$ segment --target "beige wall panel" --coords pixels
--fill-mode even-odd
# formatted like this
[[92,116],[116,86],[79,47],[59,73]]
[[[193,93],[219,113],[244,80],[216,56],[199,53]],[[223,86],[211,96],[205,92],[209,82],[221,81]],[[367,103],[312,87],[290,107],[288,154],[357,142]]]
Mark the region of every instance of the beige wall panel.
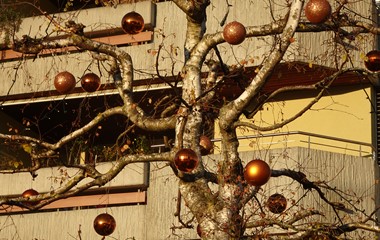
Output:
[[[106,211],[115,217],[117,224],[117,229],[112,236],[117,239],[126,239],[134,237],[136,240],[189,239],[197,237],[195,231],[181,229],[177,229],[174,234],[170,228],[174,226],[180,226],[174,214],[176,210],[178,183],[178,179],[173,176],[170,168],[163,165],[151,164],[150,185],[148,189],[147,204],[118,207],[61,211],[3,216],[0,216],[0,236],[5,239],[27,239],[31,238],[65,240],[77,236],[78,228],[81,224],[82,239],[100,239],[93,230],[92,223],[97,215]],[[289,148],[287,149],[275,149],[258,152],[242,152],[240,156],[244,164],[253,159],[259,157],[268,162],[273,169],[288,168],[305,172],[310,180],[315,181],[321,180],[328,181],[332,185],[349,192],[354,192],[359,196],[363,196],[363,201],[356,204],[356,206],[365,208],[367,212],[371,212],[375,207],[374,201],[375,193],[375,173],[378,177],[378,167],[369,159],[305,148]],[[257,197],[264,202],[270,194],[280,191],[285,193],[286,197],[297,200],[304,194],[304,190],[287,178],[271,178]],[[298,205],[316,207],[327,212],[328,217],[335,218],[331,208],[322,203],[314,196],[306,198]],[[218,162],[220,155],[209,155],[203,159],[209,168]],[[186,213],[184,205],[181,212],[182,220],[186,221],[192,216]],[[289,210],[289,214],[298,209],[296,206]],[[244,210],[249,213],[250,206]],[[340,216],[343,217],[344,212],[339,212]]]
[[[148,189],[146,216],[147,229],[146,236],[146,240],[153,239],[159,240],[168,239],[188,239],[197,238],[196,232],[194,230],[178,229],[174,230],[177,236],[172,235],[173,231],[169,228],[177,226],[181,226],[174,214],[177,210],[178,190],[178,178],[174,176],[172,170],[167,166],[165,167],[161,164],[151,164],[150,185]],[[182,201],[182,210],[181,208],[182,220],[185,222],[191,218],[191,215],[186,215],[186,208]],[[194,227],[196,227],[196,222],[194,222]]]
[[[295,37],[300,47],[296,60],[297,60],[328,66],[335,68],[345,61],[349,61],[347,67],[364,67],[363,63],[365,54],[369,51],[374,49],[376,44],[375,41],[375,36],[368,34],[362,34],[357,36],[354,41],[344,38],[340,41],[333,32],[327,32],[323,33],[297,33]],[[343,10],[343,12],[347,12],[352,15],[352,11],[355,11],[363,17],[368,20],[373,17],[373,12],[372,1],[368,0],[363,1],[351,1],[344,7],[348,8]],[[329,1],[333,7],[337,2]],[[307,21],[306,16],[303,20]],[[348,59],[348,54],[349,52],[350,58]]]
[[112,236],[117,239],[126,239],[134,237],[136,239],[145,239],[145,225],[143,219],[145,215],[145,210],[146,206],[142,205],[136,206],[104,208],[91,209],[60,211],[3,216],[0,217],[0,225],[2,226],[0,232],[0,240],[13,239],[17,240],[32,239],[53,239],[57,240],[78,239],[78,231],[80,226],[82,239],[101,239],[101,236],[97,235],[93,228],[93,222],[96,216],[106,211],[114,217],[117,225],[115,230]]
[[[61,167],[53,167],[51,168],[43,168],[36,171],[37,177],[33,180],[30,173],[4,174],[0,174],[0,182],[7,183],[0,190],[0,194],[1,196],[22,194],[26,189],[32,188],[41,193],[48,192],[52,190],[57,189],[61,186],[61,180],[64,184],[68,180],[68,176],[72,177],[79,173],[77,169]],[[147,177],[148,166],[143,163],[135,163],[137,164],[132,164],[123,169],[121,173],[107,184],[106,187],[134,187],[138,186],[141,187],[147,184]],[[107,172],[111,167],[113,163],[109,162],[107,163],[100,163],[96,169],[102,173]],[[86,177],[78,186],[90,182],[92,179]],[[96,187],[94,188],[98,189],[100,188]]]
[[[346,207],[352,210],[356,207],[365,210],[367,214],[371,213],[376,207],[374,198],[377,185],[375,183],[375,174],[378,174],[379,169],[371,158],[364,158],[312,149],[302,148],[299,147],[286,149],[273,149],[263,152],[246,152],[240,155],[246,163],[255,158],[258,157],[268,162],[272,169],[277,169],[288,168],[297,171],[303,171],[311,181],[325,181],[332,187],[336,187],[349,194],[355,194],[363,199],[352,205],[345,203]],[[295,212],[302,208],[314,208],[325,213],[325,217],[316,217],[322,221],[334,221],[336,216],[332,208],[320,199],[315,190],[303,199],[303,195],[307,192],[299,184],[286,177],[280,178],[271,178],[268,183],[263,186],[263,191],[259,191],[258,198],[264,203],[271,194],[278,192],[283,193],[288,199],[288,206],[290,206],[292,200],[299,202],[296,206],[287,209],[284,215],[271,214],[265,209],[266,213],[275,219],[282,218],[291,218]],[[338,211],[339,217],[346,220],[359,221],[350,214],[348,214],[343,211]],[[325,194],[333,202],[341,202],[342,200],[334,194]],[[374,239],[375,234],[369,233],[360,233],[360,237],[367,236],[367,239]],[[246,209],[248,217],[250,210],[249,204]],[[260,219],[254,216],[251,220]],[[355,235],[352,235],[355,240]]]
[[[100,31],[110,29],[120,28],[121,19],[127,12],[136,11],[142,15],[146,24],[151,25],[155,24],[152,13],[154,10],[155,5],[150,1],[145,1],[132,4],[120,4],[116,7],[103,7],[80,10],[81,11],[72,11],[63,13],[55,14],[53,19],[59,24],[64,24],[68,21],[72,21],[86,25],[85,32]],[[43,16],[26,18],[22,23],[19,30],[16,35],[20,39],[23,35],[28,34],[34,37],[45,37],[47,32],[51,36],[62,35],[62,32],[58,32],[56,26],[50,23],[49,19],[48,19]]]

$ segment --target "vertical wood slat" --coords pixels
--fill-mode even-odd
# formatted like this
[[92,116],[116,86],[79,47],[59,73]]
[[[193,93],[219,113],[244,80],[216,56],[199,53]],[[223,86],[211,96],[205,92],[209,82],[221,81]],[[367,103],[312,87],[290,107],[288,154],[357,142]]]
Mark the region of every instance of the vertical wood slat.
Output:
[[373,125],[374,128],[373,133],[374,137],[373,138],[374,144],[373,144],[376,149],[375,157],[376,157],[377,164],[380,166],[380,158],[379,154],[380,148],[380,89],[379,87],[375,87],[373,88],[374,94],[374,109],[375,113],[373,117],[375,122]]
[[[117,223],[117,228],[111,236],[117,239],[135,238],[136,240],[191,239],[197,238],[196,231],[192,229],[176,229],[174,236],[171,227],[180,225],[174,214],[176,210],[178,185],[178,180],[169,167],[163,168],[159,165],[151,165],[150,182],[147,192],[147,204],[122,206],[116,207],[47,212],[41,212],[26,214],[6,215],[0,216],[0,238],[9,239],[53,239],[60,240],[68,239],[72,236],[77,236],[79,225],[81,225],[82,239],[100,239],[93,229],[92,223],[97,214],[107,212],[113,215]],[[260,152],[256,151],[241,152],[241,158],[244,164],[256,157],[260,157],[269,162],[271,167],[275,169],[287,168],[300,170],[306,172],[309,179],[315,181],[319,179],[327,181],[332,185],[349,192],[355,192],[365,200],[355,205],[370,212],[376,207],[373,200],[375,189],[374,162],[369,158],[359,157],[305,148],[296,147],[290,148],[264,150]],[[291,183],[290,179],[286,178],[271,178],[260,193],[259,197],[261,201],[266,201],[266,195],[276,191],[285,190],[293,199],[297,199],[304,194],[304,190],[296,183]],[[319,198],[310,192],[310,198],[306,198],[302,201],[303,206],[317,207],[326,213],[326,219],[334,220],[335,214],[321,202],[315,200]],[[218,163],[220,155],[209,155],[203,159],[210,169],[214,169],[213,165]],[[186,209],[183,204],[181,213],[184,221],[188,220],[192,216],[186,212]],[[327,195],[335,200],[340,201],[339,199],[334,199],[332,195]],[[5,185],[10,183],[1,182]],[[193,222],[195,228],[197,223]]]

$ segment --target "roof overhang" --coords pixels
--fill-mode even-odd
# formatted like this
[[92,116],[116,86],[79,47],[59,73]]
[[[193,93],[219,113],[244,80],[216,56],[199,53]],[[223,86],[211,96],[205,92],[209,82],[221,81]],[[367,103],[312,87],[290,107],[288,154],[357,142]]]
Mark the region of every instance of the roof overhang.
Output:
[[[267,94],[275,91],[283,87],[302,86],[317,84],[319,82],[337,72],[337,70],[335,69],[319,65],[314,65],[307,63],[298,61],[296,62],[287,62],[281,63],[275,68],[270,77],[268,82],[265,84],[261,90],[261,94]],[[259,66],[245,68],[238,73],[232,74],[232,77],[226,79],[226,89],[222,89],[225,91],[234,92],[238,93],[244,89],[252,80],[256,75],[257,70],[259,70]],[[365,75],[355,72],[345,72],[337,77],[333,82],[331,86],[341,86],[374,84],[374,81],[370,77],[370,75]]]

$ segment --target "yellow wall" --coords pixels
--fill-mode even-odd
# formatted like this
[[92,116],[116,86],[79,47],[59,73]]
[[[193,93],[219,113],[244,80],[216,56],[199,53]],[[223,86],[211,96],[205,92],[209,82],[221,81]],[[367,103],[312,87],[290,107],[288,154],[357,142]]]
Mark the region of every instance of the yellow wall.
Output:
[[[328,95],[324,97],[315,105],[301,117],[293,122],[279,129],[269,132],[261,132],[244,129],[239,129],[239,136],[259,135],[271,133],[281,133],[293,131],[300,131],[362,142],[369,144],[371,143],[371,106],[369,98],[371,91],[369,87],[363,88],[357,87],[342,87],[331,89]],[[361,146],[357,144],[346,143],[341,141],[330,140],[312,136],[310,139],[307,135],[296,134],[292,135],[284,135],[277,137],[269,137],[251,138],[240,142],[241,151],[258,150],[263,150],[277,148],[283,148],[295,146],[299,146],[308,147],[353,155],[360,155],[365,156],[371,154],[371,148],[367,146]],[[266,104],[262,110],[255,116],[254,123],[261,126],[267,126],[275,122],[277,123],[292,116],[310,102],[311,96],[301,96],[300,94],[293,93],[283,97],[283,100]],[[219,137],[217,126],[215,138]]]

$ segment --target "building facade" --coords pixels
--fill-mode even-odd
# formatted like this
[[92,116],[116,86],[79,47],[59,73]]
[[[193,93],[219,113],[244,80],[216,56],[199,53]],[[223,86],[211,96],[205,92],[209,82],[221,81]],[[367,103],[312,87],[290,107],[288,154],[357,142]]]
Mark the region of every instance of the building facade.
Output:
[[[357,206],[370,212],[380,205],[379,180],[379,166],[377,160],[377,90],[376,81],[358,74],[346,74],[339,77],[329,88],[323,98],[300,118],[276,130],[267,132],[239,129],[241,159],[246,163],[254,158],[266,159],[274,169],[288,168],[306,170],[316,181],[325,180],[345,190],[363,196]],[[111,236],[117,239],[198,239],[195,228],[181,229],[179,219],[175,215],[178,198],[178,180],[171,172],[170,167],[157,163],[140,163],[129,166],[106,186],[88,191],[73,198],[63,199],[32,212],[16,207],[6,207],[0,213],[0,239],[100,239],[93,229],[93,219],[100,213],[107,212],[113,215],[117,222],[117,228]],[[37,55],[27,55],[8,49],[2,49],[0,93],[0,133],[23,133],[53,141],[60,138],[73,128],[76,121],[84,122],[111,106],[117,105],[121,100],[113,84],[113,77],[97,58],[102,57],[70,47],[63,49],[46,50]],[[95,40],[119,46],[132,56],[134,67],[134,95],[146,109],[154,109],[153,102],[171,93],[172,84],[178,84],[176,76],[181,70],[185,60],[183,48],[185,36],[186,17],[172,1],[154,2],[143,1],[134,3],[121,3],[114,7],[97,7],[52,14],[50,19],[42,15],[23,18],[15,37],[20,39],[26,34],[33,38],[46,37],[53,39],[65,39],[65,34],[58,33],[52,22],[74,21],[85,25],[85,35]],[[352,55],[347,56],[334,48],[335,32],[296,33],[283,62],[274,72],[268,84],[263,88],[263,95],[284,86],[296,86],[306,81],[316,83],[333,71],[336,63],[345,61],[350,56],[351,68],[364,68],[364,55],[377,47],[375,36],[366,33],[350,43]],[[286,11],[283,1],[268,8],[267,2],[247,1],[218,1],[213,1],[208,9],[206,34],[223,30],[222,21],[239,21],[248,26],[266,24]],[[1,196],[17,196],[30,187],[42,193],[57,188],[77,172],[52,162],[35,173],[0,174],[3,185],[0,191]],[[257,111],[254,102],[245,115],[250,119],[250,113],[257,112],[252,121],[263,127],[280,122],[292,116],[315,98],[316,92],[311,91],[280,94]],[[224,43],[217,47],[226,65],[247,68],[247,74],[254,74],[270,50],[275,36],[248,38],[240,45],[234,46]],[[78,80],[73,91],[67,94],[60,94],[54,87],[53,80],[57,73],[68,70],[78,79],[86,73],[93,72],[100,76],[101,86],[96,92],[84,92]],[[104,151],[115,139],[115,135],[124,131],[129,119],[121,118],[107,121],[93,133],[93,145]],[[133,35],[123,33],[120,26],[121,19],[127,12],[137,11],[144,18],[145,28],[143,32]],[[267,194],[282,191],[300,198],[305,192],[291,183],[273,179],[264,187]],[[12,166],[28,166],[25,152],[3,144],[0,148],[0,159],[13,159]],[[113,162],[102,162],[97,154],[89,156],[89,149],[78,149],[73,161],[96,161],[98,171],[106,171]],[[214,139],[214,152],[207,157],[207,167],[214,168],[219,158],[219,133],[216,127],[210,127],[209,135]],[[371,20],[376,8],[371,1],[358,1],[348,5]],[[173,132],[147,135],[149,145],[157,152],[165,149],[164,137],[173,137]],[[335,218],[334,212],[322,203],[304,197],[300,204],[304,207],[314,207],[326,210],[326,218]],[[233,81],[226,89],[221,101],[238,92],[240,88]],[[129,140],[145,143],[139,136],[143,133],[136,131]],[[78,105],[87,115],[78,120]],[[49,1],[42,8],[55,12]],[[73,148],[65,151],[64,157],[69,159]],[[190,215],[183,209],[181,216],[188,220]],[[139,151],[143,144],[125,151]],[[375,236],[363,232],[363,239]]]

